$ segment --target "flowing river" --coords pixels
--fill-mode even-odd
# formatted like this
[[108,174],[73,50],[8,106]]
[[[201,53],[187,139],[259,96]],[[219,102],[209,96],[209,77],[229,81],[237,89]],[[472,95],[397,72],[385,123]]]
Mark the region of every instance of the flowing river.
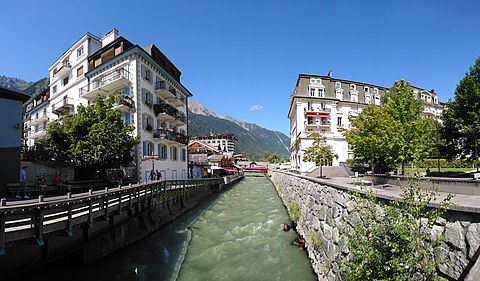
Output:
[[215,195],[210,199],[201,203],[152,235],[114,254],[106,259],[93,264],[81,266],[73,259],[64,259],[30,273],[29,276],[46,277],[50,280],[172,280],[184,281],[201,280],[210,281],[221,280],[317,280],[316,276],[311,268],[309,259],[304,251],[291,244],[296,235],[294,231],[283,232],[283,226],[288,220],[288,215],[271,182],[263,175],[247,174],[245,179],[237,183],[225,192]]

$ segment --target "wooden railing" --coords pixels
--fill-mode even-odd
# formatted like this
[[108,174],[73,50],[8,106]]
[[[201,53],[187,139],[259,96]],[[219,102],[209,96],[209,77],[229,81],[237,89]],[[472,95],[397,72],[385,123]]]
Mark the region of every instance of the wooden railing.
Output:
[[190,195],[210,187],[231,183],[243,177],[243,173],[233,176],[218,178],[160,181],[146,184],[137,184],[94,191],[90,189],[87,193],[71,194],[45,198],[41,195],[36,199],[17,201],[9,201],[1,198],[0,205],[0,255],[5,254],[5,244],[16,241],[34,238],[40,246],[44,244],[43,239],[49,235],[59,231],[64,231],[71,236],[73,226],[83,224],[92,225],[95,219],[106,218],[113,213],[118,213],[136,208],[148,209],[157,204],[163,204],[169,200]]

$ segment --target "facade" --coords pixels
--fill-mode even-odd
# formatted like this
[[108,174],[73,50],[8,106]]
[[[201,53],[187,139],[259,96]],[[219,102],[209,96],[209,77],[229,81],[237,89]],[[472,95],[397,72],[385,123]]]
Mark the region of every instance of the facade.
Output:
[[[363,108],[370,104],[380,105],[385,94],[389,92],[389,88],[362,82],[333,78],[330,72],[327,76],[300,74],[297,80],[296,86],[292,94],[288,116],[290,123],[290,153],[291,169],[303,173],[308,173],[315,168],[314,162],[303,162],[303,150],[311,146],[314,141],[307,138],[311,132],[321,132],[326,138],[326,145],[332,146],[333,152],[339,157],[333,159],[332,165],[337,166],[349,159],[353,158],[353,151],[342,134],[342,129],[348,129],[352,127],[349,120],[349,116],[357,116]],[[425,117],[433,118],[439,121],[443,110],[443,105],[439,103],[438,97],[434,90],[428,91],[417,87],[413,87],[417,97],[424,100],[424,113]]]
[[133,152],[136,159],[129,168],[132,169],[140,182],[146,181],[151,170],[160,171],[163,179],[187,179],[187,98],[193,95],[180,83],[181,73],[169,59],[154,45],[141,47],[132,43],[119,35],[117,29],[112,29],[100,38],[87,34],[66,51],[49,69],[50,75],[50,90],[49,105],[46,111],[49,121],[53,121],[69,113],[76,113],[80,104],[87,105],[95,103],[97,96],[105,98],[113,94],[115,101],[115,108],[122,112],[124,123],[135,126],[134,135],[140,136],[141,142]]
[[24,120],[24,145],[29,147],[35,144],[36,140],[46,135],[46,129],[50,114],[48,114],[49,106],[50,102],[49,97],[50,90],[48,87],[46,90],[39,94],[34,97],[30,98],[26,105],[25,109]]
[[234,134],[230,133],[226,133],[224,134],[215,134],[200,136],[196,136],[191,138],[192,140],[199,141],[208,145],[216,148],[221,151],[232,152],[236,154],[240,154],[239,144],[238,140]]
[[2,112],[2,117],[0,121],[0,133],[2,137],[0,139],[0,152],[2,163],[2,168],[0,171],[0,194],[1,198],[6,198],[6,183],[12,183],[19,182],[19,181],[21,146],[22,132],[22,104],[28,100],[29,96],[13,90],[0,87],[0,112]]

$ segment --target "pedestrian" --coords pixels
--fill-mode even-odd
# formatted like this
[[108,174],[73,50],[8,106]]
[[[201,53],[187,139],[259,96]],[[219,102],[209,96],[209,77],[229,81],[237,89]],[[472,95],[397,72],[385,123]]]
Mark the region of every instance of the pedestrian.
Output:
[[63,187],[61,176],[61,173],[58,173],[55,178],[54,182],[55,186],[57,186],[59,189],[59,193],[62,193]]
[[26,188],[27,183],[27,179],[26,172],[27,166],[25,165],[23,165],[22,169],[20,172],[20,177],[19,182],[20,180],[20,185],[18,190],[16,194],[16,198],[21,198],[20,195],[20,191],[23,190],[23,194],[24,194],[23,198],[25,199],[29,199]]
[[156,171],[157,181],[160,181],[162,178],[161,172],[159,172],[158,170]]
[[150,173],[150,180],[153,181],[154,181],[156,177],[155,173],[156,172],[152,169]]
[[64,179],[62,183],[65,188],[66,188],[65,190],[66,192],[68,188],[68,192],[71,192],[71,187],[68,176],[69,175],[65,174]]
[[40,193],[44,195],[45,188],[47,187],[46,182],[45,184],[46,179],[44,174],[43,173],[39,173],[37,177],[37,183],[39,190],[40,188]]

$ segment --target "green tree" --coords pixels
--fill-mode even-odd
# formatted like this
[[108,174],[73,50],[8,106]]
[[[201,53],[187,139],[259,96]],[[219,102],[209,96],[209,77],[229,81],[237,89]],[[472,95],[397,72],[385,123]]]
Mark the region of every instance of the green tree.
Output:
[[475,149],[477,140],[480,135],[480,57],[478,57],[474,65],[470,67],[464,78],[460,81],[456,88],[454,95],[454,101],[450,100],[446,103],[446,107],[442,117],[443,121],[442,138],[446,142],[444,152],[448,158],[452,159],[460,156],[461,158],[468,157],[472,159],[476,156]]
[[394,140],[397,142],[398,150],[391,152],[398,152],[390,155],[396,163],[401,163],[401,173],[404,174],[405,163],[420,161],[428,157],[436,148],[437,134],[439,127],[439,123],[433,119],[423,117],[422,114],[424,107],[423,100],[416,95],[409,82],[402,80],[396,80],[389,93],[386,94],[384,100],[384,107],[386,111],[393,119],[397,121],[397,126],[395,129],[399,137]]
[[343,132],[348,143],[353,146],[353,150],[355,154],[355,158],[363,158],[370,162],[372,174],[374,177],[376,163],[383,161],[391,164],[395,163],[397,152],[399,148],[399,139],[398,128],[401,124],[391,116],[382,107],[374,105],[368,105],[356,118],[351,117],[350,121],[354,128]]
[[320,167],[320,177],[323,177],[322,171],[323,165],[327,164],[332,162],[334,157],[339,157],[333,153],[331,146],[326,144],[326,137],[321,134],[317,132],[312,132],[308,137],[309,139],[313,139],[313,144],[309,147],[303,151],[303,161],[309,162],[313,162]]
[[431,280],[434,276],[436,267],[445,261],[435,260],[434,253],[445,239],[444,234],[431,235],[434,224],[451,204],[452,194],[448,195],[441,203],[439,207],[431,209],[427,206],[437,197],[437,189],[423,189],[412,180],[407,185],[402,187],[402,200],[394,200],[382,205],[370,189],[364,197],[357,192],[353,194],[353,199],[356,206],[355,211],[349,217],[342,235],[347,248],[351,255],[350,257],[342,257],[340,263],[342,280],[353,281],[362,280]]
[[64,116],[57,121],[49,124],[46,137],[38,143],[45,149],[52,160],[61,161],[71,161],[78,167],[88,167],[93,170],[98,170],[102,171],[109,168],[116,168],[120,166],[126,166],[133,160],[132,151],[135,145],[139,143],[139,138],[133,136],[134,127],[123,123],[120,111],[112,109],[113,105],[113,96],[110,96],[107,100],[97,97],[95,104],[86,107],[79,105],[77,114]]

